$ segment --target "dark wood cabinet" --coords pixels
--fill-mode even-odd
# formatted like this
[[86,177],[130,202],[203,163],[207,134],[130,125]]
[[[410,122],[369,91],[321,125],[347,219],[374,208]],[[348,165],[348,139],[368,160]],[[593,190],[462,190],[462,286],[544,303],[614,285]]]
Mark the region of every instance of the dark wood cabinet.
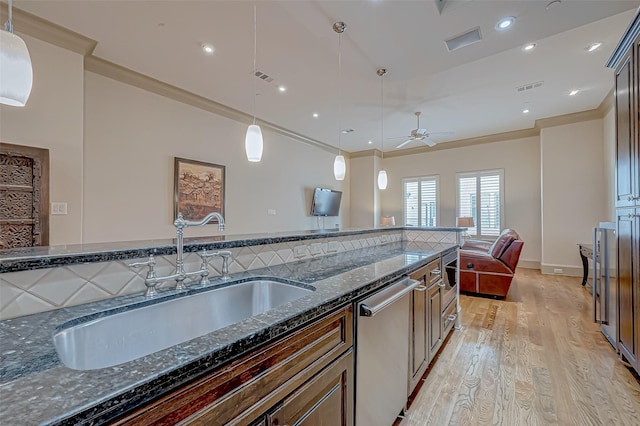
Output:
[[429,311],[430,319],[429,348],[429,357],[430,361],[434,358],[441,345],[443,340],[442,331],[443,330],[441,321],[442,315],[442,287],[436,283],[437,284],[432,284],[428,291],[429,295]]
[[[173,391],[136,410],[113,424],[123,425],[180,424],[186,425],[269,424],[269,413],[276,407],[286,407],[287,416],[293,415],[292,411],[306,406],[302,401],[313,401],[314,395],[319,398],[328,397],[328,401],[314,400],[322,405],[318,411],[308,410],[310,415],[330,415],[337,410],[344,414],[352,412],[353,408],[352,362],[351,349],[353,342],[353,319],[351,306],[347,306],[277,340],[251,352],[197,380]],[[334,385],[338,380],[342,386],[336,394],[322,387],[322,383]],[[347,405],[338,407],[336,403],[337,394],[344,399]]]
[[294,425],[309,426],[344,426],[353,425],[353,355],[351,349],[290,395],[271,413],[267,415],[267,425],[272,426]]
[[640,226],[640,209],[619,209],[617,216],[617,238],[618,260],[617,270],[618,280],[618,348],[627,361],[640,371],[638,352],[640,348],[638,342],[640,317],[638,313],[640,282],[639,272]]
[[640,108],[638,104],[640,97],[640,11],[639,9],[606,65],[615,70],[616,165],[617,252],[617,345],[622,357],[640,373],[640,311],[640,141]]

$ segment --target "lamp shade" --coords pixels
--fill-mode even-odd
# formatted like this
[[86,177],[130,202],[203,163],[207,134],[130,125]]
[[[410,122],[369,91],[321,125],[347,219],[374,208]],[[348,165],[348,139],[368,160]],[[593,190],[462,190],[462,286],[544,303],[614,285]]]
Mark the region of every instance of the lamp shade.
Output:
[[381,219],[381,225],[386,226],[395,226],[395,217],[393,216],[383,216]]
[[32,66],[29,52],[25,43],[20,37],[8,31],[0,30],[0,103],[13,106],[25,106],[31,92],[33,79]]
[[248,126],[245,139],[245,148],[248,161],[253,162],[257,162],[261,161],[263,150],[263,139],[261,130],[258,125],[253,124]]
[[340,181],[344,180],[346,172],[346,165],[345,160],[343,155],[338,155],[335,157],[334,164],[334,173],[335,179]]
[[462,227],[473,228],[474,226],[474,222],[473,217],[458,217],[456,220],[456,226],[458,227]]
[[387,188],[387,174],[385,170],[380,170],[378,174],[378,180],[377,178],[378,187],[381,191]]

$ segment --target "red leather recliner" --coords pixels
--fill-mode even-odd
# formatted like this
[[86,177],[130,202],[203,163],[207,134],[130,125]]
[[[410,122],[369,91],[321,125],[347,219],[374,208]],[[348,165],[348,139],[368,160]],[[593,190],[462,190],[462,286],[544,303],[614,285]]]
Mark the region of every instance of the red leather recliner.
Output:
[[493,243],[475,240],[467,240],[460,249],[460,291],[462,292],[505,297],[509,289],[524,243],[515,231],[510,229],[505,229]]

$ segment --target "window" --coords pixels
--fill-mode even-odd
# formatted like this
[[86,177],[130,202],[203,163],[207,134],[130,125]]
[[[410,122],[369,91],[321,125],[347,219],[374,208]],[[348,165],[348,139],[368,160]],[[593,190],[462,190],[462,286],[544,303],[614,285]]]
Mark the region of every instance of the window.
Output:
[[493,170],[478,172],[457,174],[457,217],[472,217],[475,226],[469,229],[469,234],[482,237],[489,236],[498,236],[503,226],[503,194],[504,170]]
[[405,226],[427,227],[437,226],[438,218],[438,176],[403,179],[404,207],[404,222]]

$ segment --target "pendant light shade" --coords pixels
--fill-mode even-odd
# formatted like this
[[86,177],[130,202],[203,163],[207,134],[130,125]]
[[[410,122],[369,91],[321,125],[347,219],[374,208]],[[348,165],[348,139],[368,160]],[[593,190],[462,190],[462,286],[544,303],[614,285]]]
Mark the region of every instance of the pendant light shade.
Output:
[[5,26],[5,30],[0,30],[0,103],[8,105],[21,107],[25,105],[31,93],[33,77],[31,59],[25,42],[18,36],[13,33],[13,29],[11,21],[12,15],[12,1],[9,1],[9,18]]
[[256,72],[257,34],[257,9],[255,4],[254,6],[254,43],[253,60],[254,94],[253,117],[253,123],[248,126],[245,138],[245,153],[249,162],[260,162],[262,157],[263,149],[263,138],[261,128],[256,123],[256,117],[255,117],[257,93],[255,76]]
[[336,180],[340,181],[344,180],[346,172],[346,165],[345,160],[343,155],[338,155],[335,157],[334,164],[334,176]]
[[258,125],[253,124],[248,126],[245,139],[245,149],[248,161],[253,162],[260,162],[262,157],[263,149],[263,139],[261,129]]
[[383,190],[387,188],[387,184],[388,182],[387,178],[387,174],[385,170],[380,170],[378,174],[377,182],[378,184],[378,189]]

